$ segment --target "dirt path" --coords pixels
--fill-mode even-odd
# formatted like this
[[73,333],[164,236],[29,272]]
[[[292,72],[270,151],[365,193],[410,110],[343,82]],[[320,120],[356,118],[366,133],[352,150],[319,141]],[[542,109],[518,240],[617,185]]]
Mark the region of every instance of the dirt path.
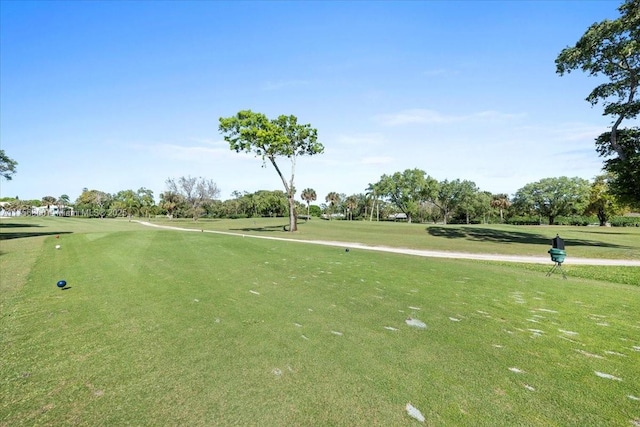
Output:
[[[551,262],[549,256],[542,256],[538,257],[532,256],[503,255],[499,254],[483,254],[459,252],[437,251],[402,248],[383,246],[370,246],[358,243],[334,241],[302,240],[268,236],[260,236],[228,232],[208,230],[201,230],[179,227],[153,224],[145,221],[134,221],[146,226],[179,231],[211,233],[252,238],[292,242],[356,249],[404,254],[424,257],[481,260],[525,263],[548,264]],[[567,257],[566,264],[583,265],[634,266],[640,267],[640,260],[597,259],[583,258],[575,258]]]

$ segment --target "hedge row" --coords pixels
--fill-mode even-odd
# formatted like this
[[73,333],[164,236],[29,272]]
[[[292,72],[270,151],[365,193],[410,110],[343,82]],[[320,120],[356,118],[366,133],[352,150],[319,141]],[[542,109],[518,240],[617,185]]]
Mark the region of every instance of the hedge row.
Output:
[[618,216],[610,219],[611,226],[616,227],[640,227],[640,217],[626,217]]

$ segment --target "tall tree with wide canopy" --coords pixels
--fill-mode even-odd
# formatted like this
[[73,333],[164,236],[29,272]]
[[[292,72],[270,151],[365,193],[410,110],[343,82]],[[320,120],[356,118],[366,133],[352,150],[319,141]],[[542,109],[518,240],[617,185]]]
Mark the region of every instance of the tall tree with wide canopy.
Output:
[[527,184],[516,192],[513,202],[514,206],[521,212],[525,213],[534,212],[543,217],[547,217],[549,225],[553,225],[556,217],[559,216],[579,214],[583,213],[589,201],[590,185],[587,180],[577,177],[572,178],[564,177],[557,178],[545,178],[539,181]]
[[[605,107],[603,114],[612,117],[613,123],[610,131],[599,136],[596,142],[600,155],[616,154],[617,158],[615,163],[615,173],[612,190],[625,189],[629,185],[636,189],[640,188],[640,147],[636,133],[635,144],[629,144],[629,140],[624,138],[624,130],[620,127],[623,121],[635,119],[640,112],[640,102],[638,98],[638,89],[640,85],[640,0],[625,0],[619,8],[620,17],[613,20],[606,19],[600,22],[592,24],[574,46],[563,49],[556,60],[557,73],[561,75],[579,69],[593,76],[604,76],[609,80],[595,87],[585,99],[593,105],[600,103]],[[634,193],[620,194],[629,200],[640,206],[640,189]],[[619,185],[614,183],[619,177],[627,181]],[[607,162],[604,168],[608,170],[612,164]]]
[[430,200],[433,196],[437,188],[438,184],[436,180],[426,175],[426,172],[416,168],[414,169],[407,169],[402,172],[397,172],[392,175],[384,174],[378,183],[374,184],[377,190],[379,195],[386,198],[398,208],[402,212],[406,214],[408,223],[411,223],[412,218],[417,212],[421,201]]
[[314,201],[318,198],[317,197],[315,190],[311,188],[307,188],[302,191],[301,196],[302,200],[306,201],[307,205],[307,218],[309,218],[310,202]]
[[[295,193],[294,183],[296,160],[298,156],[321,154],[324,150],[323,145],[317,141],[317,131],[308,124],[298,124],[297,117],[282,115],[270,121],[264,114],[244,110],[239,112],[235,116],[219,119],[219,130],[230,145],[231,149],[237,152],[252,152],[257,156],[262,158],[264,164],[267,159],[273,165],[283,184],[288,201],[289,211],[289,232],[297,231],[297,220],[294,197]],[[287,157],[291,162],[290,176],[287,181],[276,160],[280,157]]]

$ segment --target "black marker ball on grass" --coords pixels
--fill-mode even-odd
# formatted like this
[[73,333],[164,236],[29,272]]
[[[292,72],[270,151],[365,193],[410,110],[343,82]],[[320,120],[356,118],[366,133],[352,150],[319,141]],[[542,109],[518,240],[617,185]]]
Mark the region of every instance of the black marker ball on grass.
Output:
[[349,252],[350,250],[351,249],[347,248],[346,247],[345,252]]
[[65,280],[61,280],[57,282],[57,287],[62,288],[66,287],[67,283]]

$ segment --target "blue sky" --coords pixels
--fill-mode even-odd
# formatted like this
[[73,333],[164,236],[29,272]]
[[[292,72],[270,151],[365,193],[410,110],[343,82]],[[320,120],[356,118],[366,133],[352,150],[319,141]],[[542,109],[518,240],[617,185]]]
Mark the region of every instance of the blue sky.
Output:
[[[618,2],[604,1],[295,2],[217,2],[1,1],[0,10],[0,147],[20,164],[13,180],[0,182],[0,196],[28,199],[67,194],[74,200],[85,187],[113,193],[127,189],[150,188],[158,199],[167,178],[188,175],[214,179],[226,200],[232,192],[283,189],[272,166],[263,167],[260,159],[230,151],[218,130],[218,119],[247,108],[273,117],[292,114],[316,128],[326,153],[299,159],[296,169],[296,189],[315,188],[320,203],[330,191],[348,194],[360,193],[384,174],[419,167],[438,180],[460,178],[474,181],[482,190],[512,194],[526,184],[546,177],[577,176],[590,179],[601,172],[602,161],[595,152],[594,137],[607,130],[611,120],[583,100],[599,81],[578,71],[559,78],[553,62],[562,48],[574,44],[592,22],[616,18]],[[281,164],[286,171],[290,163],[283,159]]]

